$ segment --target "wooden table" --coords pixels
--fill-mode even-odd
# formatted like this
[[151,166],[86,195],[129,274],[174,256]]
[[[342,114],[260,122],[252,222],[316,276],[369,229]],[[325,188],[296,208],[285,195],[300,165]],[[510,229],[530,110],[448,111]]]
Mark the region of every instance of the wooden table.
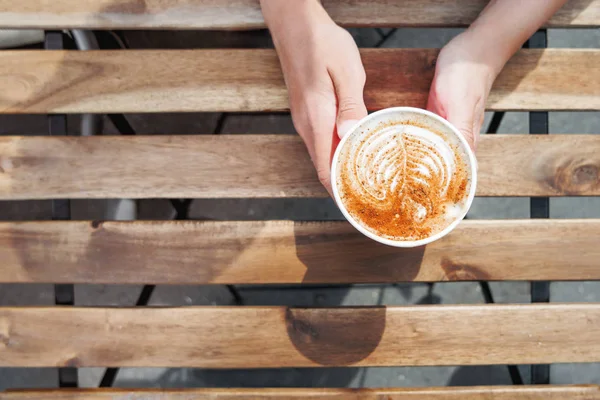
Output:
[[[0,307],[0,367],[59,367],[62,386],[76,386],[76,367],[159,367],[246,368],[533,364],[532,386],[459,388],[350,390],[341,389],[53,390],[0,392],[0,399],[274,399],[310,397],[316,399],[600,399],[599,386],[548,386],[548,364],[600,362],[600,304],[548,304],[548,280],[600,280],[600,220],[549,220],[548,197],[600,195],[600,135],[547,135],[547,111],[600,110],[600,49],[547,49],[543,29],[509,62],[494,86],[486,109],[493,111],[530,111],[531,135],[490,135],[482,138],[478,154],[480,178],[477,195],[531,197],[532,220],[465,221],[451,235],[422,249],[402,250],[375,244],[342,222],[232,221],[70,221],[69,199],[134,198],[292,198],[325,196],[299,137],[278,135],[179,136],[173,131],[160,136],[64,137],[64,115],[73,113],[252,112],[288,110],[287,93],[274,50],[105,50],[82,52],[61,49],[64,37],[55,29],[251,29],[264,27],[257,0],[53,0],[0,0],[0,28],[45,28],[50,50],[0,51],[0,113],[50,114],[51,137],[5,136],[0,138],[0,200],[54,199],[54,222],[0,222],[0,283],[56,283],[57,307]],[[256,307],[98,308],[73,307],[73,284],[306,284],[489,281],[532,281],[532,304],[316,308]],[[333,19],[346,26],[466,26],[478,15],[486,0],[323,0]],[[369,110],[400,105],[424,107],[438,50],[428,49],[363,49],[362,54],[368,78],[365,96]],[[548,27],[574,28],[600,26],[600,0],[572,0],[548,22]]]

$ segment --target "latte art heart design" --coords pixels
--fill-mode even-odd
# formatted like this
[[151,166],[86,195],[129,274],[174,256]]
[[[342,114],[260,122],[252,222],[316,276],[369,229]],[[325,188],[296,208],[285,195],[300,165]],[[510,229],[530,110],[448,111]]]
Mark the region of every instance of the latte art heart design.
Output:
[[419,126],[407,124],[390,124],[362,134],[348,144],[341,167],[341,180],[346,207],[355,217],[378,233],[388,237],[414,240],[429,235],[447,220],[454,219],[461,211],[461,201],[465,198],[468,182],[465,165],[457,155],[457,149],[439,134]]

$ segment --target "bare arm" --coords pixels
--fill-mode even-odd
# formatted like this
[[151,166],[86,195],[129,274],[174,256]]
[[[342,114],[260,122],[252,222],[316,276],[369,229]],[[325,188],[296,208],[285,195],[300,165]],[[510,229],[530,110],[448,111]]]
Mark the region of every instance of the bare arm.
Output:
[[478,51],[485,55],[489,63],[498,73],[503,66],[542,25],[568,1],[565,0],[522,1],[518,0],[491,0],[487,6],[467,31]]
[[486,102],[493,83],[499,73],[506,63],[531,35],[549,19],[568,0],[521,1],[517,0],[492,0],[469,29],[455,38],[442,49],[437,62],[435,75],[430,92],[427,108],[447,119],[459,129],[475,149],[483,120]]
[[323,185],[330,191],[330,166],[332,155],[339,142],[339,138],[360,119],[367,115],[363,97],[365,74],[358,49],[351,35],[333,22],[318,0],[261,0],[262,13],[271,32],[281,64],[289,95],[291,111],[295,128],[304,141]]

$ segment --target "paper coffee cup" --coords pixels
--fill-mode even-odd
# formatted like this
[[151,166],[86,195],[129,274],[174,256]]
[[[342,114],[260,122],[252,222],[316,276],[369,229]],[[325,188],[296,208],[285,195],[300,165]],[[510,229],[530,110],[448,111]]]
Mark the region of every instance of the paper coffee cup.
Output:
[[337,148],[332,161],[331,180],[335,201],[345,217],[356,229],[368,237],[383,244],[398,247],[414,247],[426,245],[443,237],[453,230],[467,214],[475,196],[477,179],[477,164],[475,156],[462,134],[446,120],[435,114],[422,109],[407,107],[398,107],[386,109],[373,113],[357,123],[343,138]]

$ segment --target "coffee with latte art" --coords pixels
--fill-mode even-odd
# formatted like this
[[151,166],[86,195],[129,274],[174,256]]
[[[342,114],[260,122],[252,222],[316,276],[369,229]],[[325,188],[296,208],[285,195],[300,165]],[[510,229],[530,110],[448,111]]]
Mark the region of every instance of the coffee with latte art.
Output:
[[454,222],[463,218],[468,208],[467,202],[471,189],[471,165],[463,143],[443,122],[431,119],[418,113],[405,112],[401,114],[375,118],[355,129],[343,143],[336,160],[334,183],[339,197],[348,214],[365,229],[375,235],[394,241],[419,241],[440,233]]

